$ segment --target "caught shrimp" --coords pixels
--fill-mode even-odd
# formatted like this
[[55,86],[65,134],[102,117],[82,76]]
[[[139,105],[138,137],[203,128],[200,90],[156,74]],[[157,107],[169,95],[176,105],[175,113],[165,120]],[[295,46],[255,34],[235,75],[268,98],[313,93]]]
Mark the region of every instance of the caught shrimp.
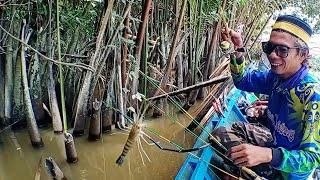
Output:
[[129,135],[126,142],[122,152],[116,161],[116,162],[120,167],[123,164],[124,160],[130,149],[132,149],[133,144],[136,142],[141,132],[141,128],[140,123],[137,123],[135,122],[132,127],[129,133]]

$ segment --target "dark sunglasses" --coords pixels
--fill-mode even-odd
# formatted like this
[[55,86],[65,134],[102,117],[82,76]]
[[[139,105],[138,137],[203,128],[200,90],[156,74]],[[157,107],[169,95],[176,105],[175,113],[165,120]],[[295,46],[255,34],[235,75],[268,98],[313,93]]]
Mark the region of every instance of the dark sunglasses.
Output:
[[269,42],[262,42],[262,46],[263,52],[264,52],[268,55],[270,55],[274,50],[276,54],[276,55],[282,58],[286,58],[288,55],[290,49],[299,49],[299,47],[288,47],[284,45],[275,44],[271,42],[267,41]]

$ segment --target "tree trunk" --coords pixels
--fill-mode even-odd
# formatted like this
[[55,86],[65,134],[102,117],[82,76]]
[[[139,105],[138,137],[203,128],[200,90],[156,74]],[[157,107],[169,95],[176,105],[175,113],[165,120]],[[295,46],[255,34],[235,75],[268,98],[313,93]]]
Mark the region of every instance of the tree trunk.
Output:
[[179,54],[177,57],[176,63],[177,65],[176,64],[177,83],[178,89],[182,89],[183,87],[183,70],[184,70],[182,62],[183,60],[182,54]]
[[40,72],[41,68],[41,64],[40,63],[38,54],[35,54],[32,62],[29,66],[30,70],[30,92],[32,103],[33,110],[35,115],[35,117],[39,125],[44,125],[48,122],[45,118],[45,113],[43,109],[42,93],[41,86],[42,82],[41,81],[41,76]]
[[[55,87],[55,81],[53,73],[53,64],[52,62],[48,62],[47,66],[48,70],[48,79],[47,84],[49,103],[52,121],[52,125],[53,127],[54,133],[59,134],[63,132],[63,127],[57,97]],[[49,32],[46,38],[47,38],[46,50],[48,55],[48,57],[53,58],[54,51],[53,47],[52,28],[52,16],[51,18],[52,13],[50,13],[49,16]],[[52,2],[51,1],[49,5],[52,9]]]
[[55,81],[53,75],[53,69],[52,64],[50,61],[48,64],[48,70],[49,78],[47,83],[49,100],[50,112],[51,112],[52,124],[54,132],[55,133],[59,134],[63,132],[63,127],[60,113],[58,104],[56,92],[55,87]]
[[[82,136],[84,133],[86,119],[88,115],[88,106],[89,94],[92,78],[93,80],[93,72],[89,71],[87,71],[78,97],[77,104],[75,119],[74,124],[74,128],[73,135],[78,136]],[[93,67],[97,67],[96,63],[99,55],[100,55],[100,52],[104,34],[105,34],[106,26],[110,17],[111,11],[112,13],[113,4],[114,0],[110,0],[108,3],[108,7],[103,17],[103,18],[99,31],[96,43],[96,48],[94,53],[90,60],[90,66]]]
[[[13,82],[13,42],[11,37],[8,37],[8,39],[6,45],[6,49],[5,66],[5,70],[4,74],[5,79],[4,84],[4,95],[5,99],[4,103],[5,111],[5,117],[6,119],[10,119],[12,114],[12,104]],[[13,27],[11,32],[12,34],[13,32]]]
[[[122,86],[124,87],[126,86],[127,72],[127,63],[126,63],[128,59],[128,47],[127,42],[123,42],[121,49],[122,54],[121,67],[121,68]],[[125,17],[123,33],[123,38],[126,40],[128,40],[128,34],[131,30],[130,29],[129,21],[130,23],[130,14],[131,8],[130,9],[128,15]],[[128,8],[129,4],[127,1],[127,6]],[[129,6],[131,7],[131,5]]]
[[148,21],[149,15],[149,11],[151,7],[152,0],[146,0],[144,5],[143,7],[143,11],[141,17],[141,23],[139,24],[139,28],[135,45],[134,55],[135,55],[134,75],[132,82],[132,88],[131,95],[133,95],[137,93],[138,91],[139,75],[140,65],[141,53],[142,45],[144,41],[146,28]]
[[49,157],[45,159],[45,165],[46,167],[49,171],[49,173],[52,179],[57,180],[66,180],[66,178],[61,170],[54,160],[50,157]]
[[172,68],[173,62],[174,62],[176,53],[175,54],[177,44],[179,39],[180,39],[180,35],[182,24],[184,21],[184,17],[187,1],[188,0],[183,0],[182,6],[180,10],[179,17],[179,19],[176,27],[175,32],[171,46],[170,50],[166,67],[164,75],[161,81],[160,88],[155,92],[154,96],[159,95],[159,94],[161,91],[162,90],[167,91],[167,86],[166,86],[170,76]]
[[114,113],[113,113],[114,111],[109,107],[103,105],[102,108],[102,132],[105,133],[109,132],[114,129],[114,125],[112,124]]
[[117,106],[120,112],[118,117],[119,117],[118,122],[119,124],[117,125],[121,128],[126,128],[125,119],[124,115],[126,114],[125,108],[124,110],[124,105],[122,89],[122,85],[121,68],[121,57],[119,52],[115,51],[116,65],[116,70],[117,76],[116,74],[117,80],[115,81],[116,85],[116,89],[117,99],[118,105]]
[[74,140],[72,134],[68,133],[64,133],[65,139],[65,147],[67,159],[68,164],[69,163],[76,163],[78,161],[78,157],[77,152],[75,146]]
[[0,51],[0,129],[5,123],[5,119],[4,121],[5,115],[4,111],[5,105],[4,107],[5,102],[4,97],[4,68],[5,70],[4,65],[5,67],[4,62],[4,57],[2,53]]
[[[14,105],[12,111],[12,120],[15,122],[19,121],[19,122],[13,125],[13,129],[19,129],[26,126],[26,114],[24,108],[24,102],[22,82],[22,76],[21,59],[20,54],[17,54],[15,62],[14,79],[13,99],[13,103]],[[19,51],[18,49],[17,53]]]
[[[37,148],[45,146],[44,145],[38,129],[37,124],[33,110],[32,105],[29,89],[27,75],[27,71],[25,57],[25,47],[23,43],[21,45],[21,55],[20,53],[22,77],[23,85],[23,94],[24,98],[25,108],[27,115],[27,120],[28,130],[30,137],[31,142],[33,146]],[[22,28],[21,39],[24,43],[25,29],[25,21],[24,23],[24,27]]]
[[101,137],[101,104],[103,103],[96,98],[95,97],[95,101],[93,103],[93,113],[92,117],[90,121],[90,125],[89,130],[88,140],[93,141],[99,140]]
[[101,108],[105,90],[105,87],[103,82],[99,81],[94,91],[93,96],[94,100],[93,105],[93,111],[92,116],[90,122],[89,131],[88,140],[93,141],[99,140],[101,137],[101,114]]

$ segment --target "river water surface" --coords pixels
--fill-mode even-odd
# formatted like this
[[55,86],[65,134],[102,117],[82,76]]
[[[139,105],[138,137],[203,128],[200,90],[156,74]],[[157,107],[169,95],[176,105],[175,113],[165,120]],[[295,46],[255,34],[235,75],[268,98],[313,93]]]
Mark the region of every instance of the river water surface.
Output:
[[[103,134],[101,141],[89,142],[86,137],[76,138],[75,141],[78,154],[79,160],[76,164],[68,164],[65,159],[64,146],[62,135],[54,135],[51,129],[41,130],[42,137],[45,144],[44,148],[38,150],[33,148],[30,143],[28,134],[25,130],[13,132],[7,131],[0,134],[0,180],[34,180],[35,173],[40,159],[42,156],[41,180],[50,179],[44,166],[44,158],[51,156],[55,160],[68,179],[82,180],[127,179],[173,179],[178,171],[186,156],[186,154],[170,152],[161,150],[153,145],[148,145],[142,141],[142,145],[151,162],[143,155],[144,165],[139,152],[137,144],[135,144],[127,156],[124,164],[120,167],[115,162],[122,150],[127,137],[124,131],[114,130],[108,134]],[[165,116],[161,118],[145,120],[146,126],[155,130],[164,137],[179,144],[186,148],[191,148],[195,137],[184,131],[184,126],[187,126],[191,119],[186,116],[173,110],[168,110],[177,115],[178,120],[182,126]],[[164,145],[171,148],[175,148],[163,141],[159,141]]]

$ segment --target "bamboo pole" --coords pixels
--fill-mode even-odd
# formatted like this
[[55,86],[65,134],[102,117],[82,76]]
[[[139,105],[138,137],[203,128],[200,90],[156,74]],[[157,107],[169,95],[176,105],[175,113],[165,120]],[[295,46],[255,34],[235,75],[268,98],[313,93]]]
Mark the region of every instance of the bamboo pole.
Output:
[[184,17],[186,8],[187,0],[183,0],[181,9],[180,10],[179,18],[178,23],[176,27],[176,29],[171,46],[167,63],[165,73],[163,77],[161,82],[160,87],[155,93],[154,96],[158,95],[161,91],[160,90],[168,91],[166,86],[169,79],[169,75],[171,74],[172,66],[173,62],[175,58],[175,52],[177,43],[180,38],[180,34]]
[[[54,132],[54,133],[59,134],[63,132],[63,127],[58,104],[56,92],[55,87],[55,81],[53,75],[53,64],[52,62],[48,62],[47,66],[49,79],[48,80],[47,85],[49,100],[50,111],[52,120],[52,124]],[[53,58],[53,52],[52,31],[52,6],[52,2],[50,1],[48,5],[49,5],[49,18],[48,16],[49,21],[48,22],[49,32],[47,36],[47,51],[49,58]]]
[[253,49],[252,48],[256,43],[258,39],[264,30],[266,26],[272,17],[273,15],[272,13],[271,16],[270,14],[268,18],[261,29],[255,39],[251,45],[249,49]]
[[60,19],[59,0],[57,0],[56,3],[56,12],[57,40],[58,58],[58,62],[60,62],[59,66],[59,70],[60,88],[61,100],[63,123],[63,128],[65,140],[65,150],[68,164],[69,163],[76,163],[78,160],[78,158],[74,142],[72,134],[68,133],[67,130],[68,130],[67,125],[67,120],[65,104],[64,84],[64,80],[63,75],[61,63],[62,62],[61,57],[60,35]]
[[[216,26],[212,29],[213,31],[211,39],[210,44],[206,61],[205,68],[203,72],[203,79],[206,80],[208,79],[209,70],[210,66],[212,66],[210,62],[214,60],[215,52],[216,47],[218,43],[217,42],[218,34],[220,33],[222,20],[223,20],[223,17],[221,17],[215,25]],[[226,4],[226,0],[224,0],[222,3],[222,9],[219,9],[218,14],[222,14],[225,8]],[[224,21],[223,23],[225,23]]]
[[102,131],[103,133],[110,132],[113,128],[114,130],[113,120],[114,112],[111,107],[113,106],[113,100],[112,96],[114,95],[114,88],[115,74],[115,70],[113,62],[115,61],[109,61],[113,63],[109,66],[113,67],[112,70],[108,71],[106,71],[106,77],[110,79],[109,80],[107,79],[106,81],[108,85],[107,86],[106,103],[103,103],[102,108]]
[[48,173],[52,179],[57,180],[65,180],[68,178],[66,178],[61,170],[57,164],[53,159],[54,158],[49,157],[45,159],[45,166],[48,172]]
[[105,88],[105,85],[104,80],[101,79],[97,84],[94,91],[93,96],[94,101],[92,107],[93,110],[91,119],[90,120],[89,132],[88,139],[90,141],[96,141],[100,139],[101,138],[102,130],[102,115],[101,110],[103,98],[106,86]]
[[124,114],[126,114],[126,112],[124,108],[123,94],[122,89],[122,85],[121,68],[121,57],[119,52],[115,50],[116,66],[116,74],[117,79],[116,83],[116,87],[118,107],[120,111],[119,118],[119,122],[118,126],[121,128],[125,128],[126,127]]
[[215,84],[217,84],[225,81],[229,79],[231,77],[229,76],[220,76],[204,82],[202,82],[198,84],[194,85],[175,91],[160,95],[152,97],[147,99],[148,101],[160,99],[165,97],[172,96],[187,92],[192,90],[197,89],[208,86]]
[[65,104],[64,81],[63,73],[62,68],[61,61],[62,63],[61,57],[61,53],[60,36],[60,20],[59,0],[57,0],[56,5],[56,12],[57,18],[56,16],[57,30],[57,42],[58,58],[58,62],[60,62],[59,66],[58,64],[59,72],[60,87],[61,103],[62,115],[64,131],[66,132],[67,130],[67,121]]
[[[74,124],[74,128],[73,135],[77,136],[81,136],[84,134],[85,122],[87,117],[88,111],[88,104],[89,94],[91,83],[93,76],[93,72],[89,71],[87,71],[78,97],[77,104],[75,119]],[[97,66],[97,60],[100,53],[102,43],[108,21],[110,19],[111,13],[113,8],[114,0],[109,0],[107,9],[104,15],[103,14],[103,19],[99,29],[98,35],[95,47],[95,51],[93,55],[90,59],[90,66],[93,67]]]
[[131,8],[131,3],[130,5],[128,1],[126,5],[128,9],[129,8],[127,16],[125,17],[124,26],[123,32],[122,35],[124,39],[125,40],[121,46],[122,57],[121,62],[121,68],[122,86],[124,87],[126,86],[127,72],[127,62],[126,62],[128,58],[128,46],[126,41],[129,37],[130,25],[130,18],[129,20]]
[[31,64],[29,66],[30,78],[29,83],[30,81],[30,93],[33,104],[33,110],[37,121],[39,126],[46,126],[47,123],[49,123],[49,121],[47,121],[43,107],[42,95],[41,78],[41,67],[42,67],[39,59],[39,55],[37,54],[35,54]]
[[[187,129],[191,130],[192,131],[200,125],[203,118],[207,113],[210,109],[212,105],[211,104],[211,103],[207,103],[195,117],[188,126]],[[216,97],[220,97],[219,96],[225,89],[230,83],[231,85],[231,81],[227,82],[223,84],[219,87],[219,90],[216,86],[216,89],[212,92],[215,92]],[[211,96],[210,101],[211,102],[212,102],[214,96]]]
[[3,54],[0,54],[0,129],[5,123],[5,119],[4,121],[5,115],[4,111],[5,105],[4,107],[5,102],[4,93],[4,71],[5,67],[4,60],[5,56],[4,58]]
[[131,94],[133,95],[137,93],[138,91],[139,75],[140,63],[141,55],[142,45],[144,41],[146,29],[149,17],[149,12],[151,7],[152,1],[153,0],[146,0],[144,5],[143,7],[143,11],[141,17],[141,23],[139,24],[139,28],[136,41],[135,44],[135,48],[134,53],[135,61],[133,69],[134,75],[132,82],[132,87]]
[[[18,122],[11,127],[14,129],[18,129],[24,126],[26,126],[26,113],[24,109],[24,100],[23,93],[22,78],[22,72],[21,63],[20,54],[17,54],[14,73],[15,74],[14,79],[14,84],[13,99],[15,106],[13,106],[12,115],[12,117],[13,121]],[[21,120],[20,122],[18,121]]]
[[[96,85],[103,69],[106,64],[107,59],[110,58],[109,56],[111,52],[112,48],[111,48],[114,42],[118,36],[118,34],[122,26],[121,25],[124,21],[124,19],[122,19],[117,25],[116,30],[114,30],[113,34],[109,40],[108,40],[106,48],[103,51],[100,55],[100,57],[96,64],[97,66],[96,71],[95,73],[89,89],[89,95],[91,95],[91,90],[93,93],[94,88]],[[131,9],[131,4],[129,1],[128,7],[127,5],[123,15],[125,17],[128,15]],[[129,77],[130,76],[127,76],[127,80]],[[110,63],[110,62],[111,61],[107,62]],[[112,68],[114,68],[113,65]],[[131,68],[126,68],[129,69]]]
[[[5,60],[4,79],[4,115],[5,119],[7,119],[11,118],[12,112],[12,106],[13,84],[14,84],[13,77],[13,52],[13,38],[9,37],[8,37],[6,45],[5,56]],[[13,6],[11,8],[11,13],[15,13],[16,8],[17,7]],[[11,33],[14,34],[14,28],[11,28]]]

